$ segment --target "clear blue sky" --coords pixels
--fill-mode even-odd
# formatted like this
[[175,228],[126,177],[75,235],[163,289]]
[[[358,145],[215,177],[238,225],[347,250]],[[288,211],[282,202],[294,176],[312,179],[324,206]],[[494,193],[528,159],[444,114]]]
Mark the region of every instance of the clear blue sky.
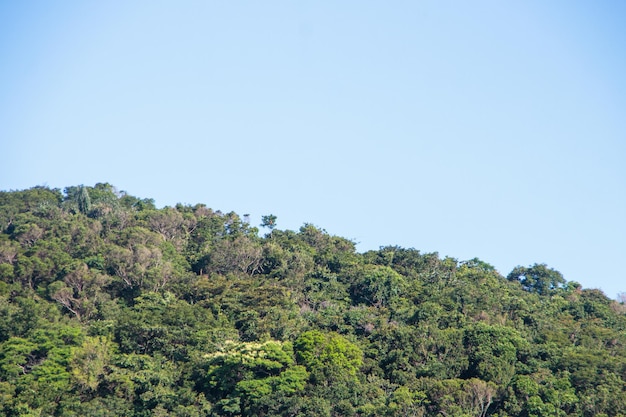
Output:
[[278,215],[278,228],[296,230],[306,222],[357,242],[359,252],[395,244],[465,260],[477,257],[495,266],[505,276],[516,266],[546,263],[587,288],[600,288],[613,298],[626,287],[626,1],[319,1],[0,1],[0,190],[13,190],[42,185],[53,187],[107,182],[138,197],[155,199],[158,206],[203,203],[217,210],[250,213],[255,225],[265,213]]

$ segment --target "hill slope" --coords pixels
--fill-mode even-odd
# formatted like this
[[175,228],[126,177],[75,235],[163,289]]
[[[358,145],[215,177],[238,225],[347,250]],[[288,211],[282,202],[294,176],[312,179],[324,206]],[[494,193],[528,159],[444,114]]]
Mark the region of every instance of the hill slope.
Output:
[[235,213],[221,213],[202,205],[155,208],[153,201],[120,193],[107,183],[88,187],[68,187],[63,191],[43,187],[0,193],[0,409],[6,416],[206,416],[616,416],[626,414],[626,308],[596,290],[587,290],[543,264],[516,268],[506,278],[480,259],[463,261],[399,247],[384,247],[377,251],[357,253],[352,242],[306,224],[298,231],[275,229],[275,217],[266,217],[269,233],[263,237]]

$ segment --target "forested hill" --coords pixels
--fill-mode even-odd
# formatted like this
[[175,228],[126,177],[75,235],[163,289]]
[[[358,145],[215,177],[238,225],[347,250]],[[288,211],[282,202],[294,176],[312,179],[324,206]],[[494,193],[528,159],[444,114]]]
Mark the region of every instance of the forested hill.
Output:
[[220,213],[202,204],[156,209],[153,200],[130,196],[105,183],[93,187],[73,186],[62,191],[43,187],[0,193],[0,414],[8,416],[523,416],[626,416],[626,305],[609,299],[601,292],[565,280],[560,273],[541,263],[517,268],[505,277],[481,259],[461,261],[396,246],[357,254],[354,243],[306,223],[299,231],[279,230],[273,216],[266,216],[261,231],[234,213]]

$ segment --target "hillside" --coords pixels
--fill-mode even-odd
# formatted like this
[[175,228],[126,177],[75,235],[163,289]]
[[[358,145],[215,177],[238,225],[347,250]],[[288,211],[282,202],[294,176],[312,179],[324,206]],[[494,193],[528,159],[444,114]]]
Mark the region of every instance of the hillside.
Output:
[[359,254],[350,240],[330,234],[308,223],[296,231],[278,229],[275,216],[265,216],[262,232],[235,213],[221,213],[203,205],[156,208],[153,201],[125,194],[106,183],[92,187],[74,186],[61,190],[37,187],[28,190],[0,192],[0,413],[9,416],[539,416],[626,416],[626,306],[566,278],[543,263],[518,267],[505,276],[480,259],[460,260],[394,246]]

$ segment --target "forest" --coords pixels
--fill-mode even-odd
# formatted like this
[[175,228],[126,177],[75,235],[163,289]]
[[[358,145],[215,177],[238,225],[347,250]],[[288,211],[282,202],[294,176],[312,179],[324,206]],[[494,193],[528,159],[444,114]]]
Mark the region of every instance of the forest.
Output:
[[298,231],[278,229],[280,219],[267,214],[259,227],[249,224],[247,216],[216,211],[202,204],[157,208],[153,199],[132,196],[105,182],[92,186],[69,186],[63,190],[40,186],[24,190],[0,192],[0,414],[10,417],[59,416],[225,416],[483,417],[488,416],[626,416],[626,306],[595,289],[587,289],[543,263],[518,267],[504,275],[482,259],[459,260],[392,245],[359,254],[353,242],[305,222]]

